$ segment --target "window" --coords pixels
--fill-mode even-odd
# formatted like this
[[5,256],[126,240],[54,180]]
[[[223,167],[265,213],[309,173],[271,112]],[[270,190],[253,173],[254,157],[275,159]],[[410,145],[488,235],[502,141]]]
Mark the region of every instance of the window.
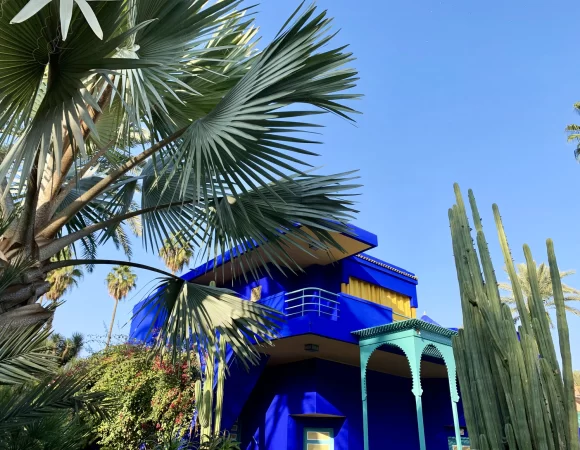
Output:
[[261,295],[262,287],[260,284],[259,286],[252,288],[251,292],[251,296],[250,300],[254,302],[259,300],[261,299]]
[[333,429],[321,429],[308,428],[304,430],[304,450],[334,450],[334,436]]

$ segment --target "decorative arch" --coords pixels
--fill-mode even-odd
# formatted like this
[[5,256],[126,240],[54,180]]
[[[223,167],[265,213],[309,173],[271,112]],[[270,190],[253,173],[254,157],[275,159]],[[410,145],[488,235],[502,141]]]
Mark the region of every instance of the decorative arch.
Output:
[[[420,383],[420,373],[415,373],[415,368],[411,362],[412,357],[409,353],[409,349],[397,342],[388,342],[386,343],[379,343],[373,344],[366,349],[363,358],[363,353],[361,350],[361,375],[364,371],[364,377],[361,377],[362,385],[363,401],[366,401],[367,382],[366,377],[368,368],[368,364],[374,352],[384,345],[398,348],[403,352],[408,362],[412,380],[418,379],[419,383],[418,389],[422,390]],[[415,385],[413,385],[413,390],[415,390]]]
[[384,345],[395,346],[402,350],[408,360],[411,371],[412,381],[412,392],[415,396],[420,450],[426,450],[422,410],[422,393],[420,365],[423,354],[434,356],[442,359],[447,369],[457,445],[459,450],[461,450],[461,439],[458,420],[457,405],[459,399],[456,375],[456,367],[452,347],[452,338],[457,332],[417,319],[412,319],[352,332],[359,338],[362,401],[363,411],[364,450],[369,450],[368,429],[367,386],[367,373],[368,363],[373,353],[380,347]]
[[450,393],[453,402],[459,402],[459,396],[455,361],[453,353],[452,346],[444,345],[440,343],[430,342],[425,345],[421,355],[426,355],[442,359],[446,368],[449,381]]

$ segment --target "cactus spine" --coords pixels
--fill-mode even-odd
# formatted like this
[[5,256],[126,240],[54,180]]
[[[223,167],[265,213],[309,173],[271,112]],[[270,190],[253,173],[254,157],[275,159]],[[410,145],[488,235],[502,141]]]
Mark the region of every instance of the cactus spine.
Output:
[[[469,190],[469,199],[476,236],[477,252],[472,238],[467,213],[459,187],[455,185],[456,203],[449,211],[453,248],[460,290],[464,327],[454,339],[453,344],[466,419],[472,447],[477,449],[532,450],[579,450],[577,419],[574,400],[572,368],[569,338],[560,279],[552,241],[546,241],[557,314],[558,329],[563,371],[559,367],[547,317],[544,308],[535,271],[529,271],[529,280],[532,294],[527,306],[518,281],[498,207],[493,204],[493,211],[500,244],[516,301],[521,324],[517,334],[508,306],[501,303],[493,266],[473,193]],[[530,267],[535,267],[530,249],[524,245],[525,258]]]

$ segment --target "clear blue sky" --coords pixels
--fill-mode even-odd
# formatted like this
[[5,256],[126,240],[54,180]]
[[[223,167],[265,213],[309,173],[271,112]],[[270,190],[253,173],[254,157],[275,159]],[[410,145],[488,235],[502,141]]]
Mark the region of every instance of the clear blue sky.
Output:
[[[499,279],[505,279],[490,206],[498,202],[516,262],[523,261],[521,245],[528,242],[537,261],[546,261],[545,238],[553,237],[561,269],[580,269],[579,220],[580,166],[573,159],[573,146],[566,144],[565,125],[578,119],[571,105],[580,99],[580,67],[576,58],[578,31],[571,19],[580,15],[580,3],[560,0],[557,5],[542,1],[480,2],[419,0],[411,1],[361,2],[357,5],[345,0],[321,0],[316,3],[335,17],[335,27],[342,29],[335,42],[350,45],[361,77],[358,91],[366,96],[356,105],[362,113],[354,127],[337,118],[325,118],[324,145],[315,148],[323,156],[312,161],[329,173],[359,168],[364,186],[361,190],[357,225],[379,235],[379,247],[370,253],[419,275],[419,309],[447,327],[462,323],[447,214],[454,201],[452,184],[475,190]],[[109,268],[101,267],[85,278],[80,287],[67,296],[67,303],[56,313],[55,328],[64,333],[104,334],[113,305],[103,280]],[[256,21],[263,37],[262,48],[269,41],[299,2],[266,0],[259,6]],[[116,331],[127,333],[131,307],[145,294],[151,275],[140,270],[139,288],[145,289],[119,307]],[[569,316],[575,368],[580,368],[580,317]],[[136,244],[134,260],[162,266],[157,256],[145,253]],[[568,277],[568,284],[580,286],[580,276]],[[113,250],[103,249],[101,257],[115,257]]]

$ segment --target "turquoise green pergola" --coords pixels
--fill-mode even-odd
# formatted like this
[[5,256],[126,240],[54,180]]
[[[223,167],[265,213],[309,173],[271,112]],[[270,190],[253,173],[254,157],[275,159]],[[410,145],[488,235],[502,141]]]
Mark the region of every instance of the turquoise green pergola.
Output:
[[364,450],[369,450],[367,395],[367,366],[373,352],[383,345],[389,345],[397,347],[403,351],[409,363],[412,377],[412,392],[415,396],[420,450],[426,450],[422,405],[422,390],[420,374],[420,366],[422,355],[426,355],[437,358],[442,359],[447,368],[456,440],[458,450],[462,449],[457,407],[459,399],[457,384],[455,360],[453,354],[451,337],[457,332],[417,319],[409,319],[353,332],[359,339],[362,397],[364,438]]

